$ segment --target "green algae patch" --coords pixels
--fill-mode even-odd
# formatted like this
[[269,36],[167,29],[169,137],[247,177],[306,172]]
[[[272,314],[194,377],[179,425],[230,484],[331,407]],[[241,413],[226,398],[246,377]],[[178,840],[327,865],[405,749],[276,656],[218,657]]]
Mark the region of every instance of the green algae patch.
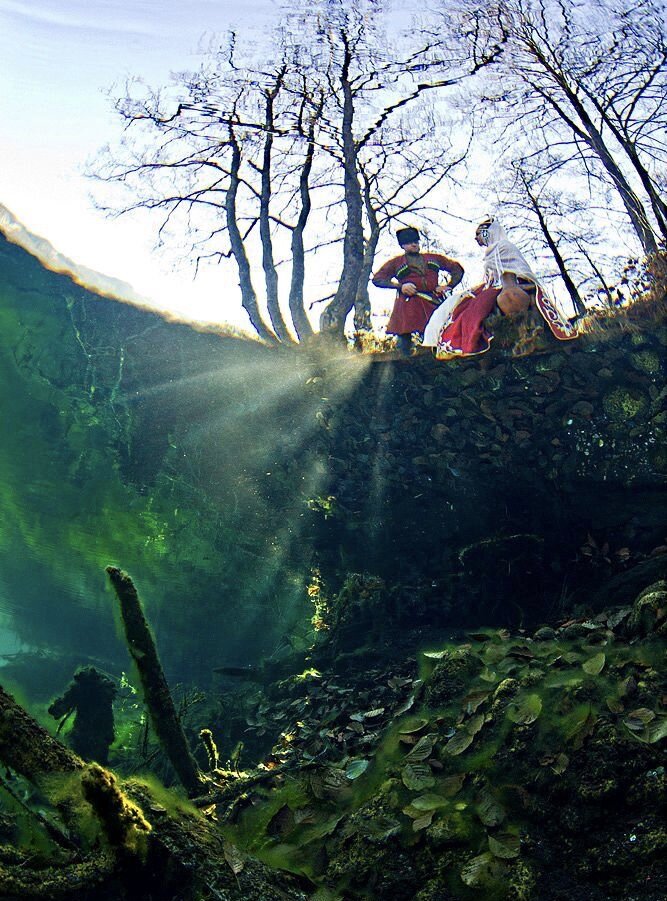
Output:
[[629,357],[631,365],[638,371],[650,376],[656,377],[662,374],[663,368],[663,362],[660,356],[656,350],[650,348],[646,348],[641,350],[631,353]]
[[508,719],[515,724],[524,725],[529,725],[535,722],[539,717],[542,711],[542,701],[539,695],[535,694],[525,695],[514,701],[508,706],[507,713]]
[[650,405],[648,398],[640,390],[618,387],[605,394],[602,400],[603,409],[611,421],[617,424],[621,424],[630,420],[639,419],[647,415]]
[[146,773],[141,774],[124,780],[124,785],[129,794],[138,793],[149,799],[152,805],[160,808],[167,814],[175,819],[182,817],[201,817],[201,812],[185,794],[181,787],[173,787],[167,788],[154,774]]

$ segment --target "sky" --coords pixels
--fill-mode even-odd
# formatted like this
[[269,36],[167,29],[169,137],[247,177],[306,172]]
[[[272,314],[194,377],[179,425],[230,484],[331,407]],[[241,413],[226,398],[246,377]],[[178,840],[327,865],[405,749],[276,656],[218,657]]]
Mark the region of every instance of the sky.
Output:
[[[119,96],[127,76],[141,76],[151,87],[167,83],[171,72],[197,68],[200,61],[199,49],[206,46],[212,34],[223,34],[233,27],[267,32],[280,17],[280,4],[272,0],[125,0],[0,0],[0,116],[3,124],[0,200],[28,230],[49,241],[57,251],[80,265],[130,284],[137,294],[181,317],[205,321],[228,321],[239,328],[248,326],[235,283],[231,292],[219,267],[205,267],[194,281],[192,271],[182,266],[176,271],[174,257],[154,251],[156,220],[146,217],[110,219],[95,208],[91,196],[96,184],[83,172],[100,148],[119,139],[121,126],[107,92],[117,83]],[[456,255],[465,260],[479,257],[471,228],[465,242],[461,240]],[[374,306],[390,306],[388,293],[373,289]]]
[[[95,209],[90,196],[95,186],[83,170],[102,145],[115,141],[121,128],[106,92],[115,82],[122,86],[126,76],[140,75],[151,85],[166,83],[172,70],[197,68],[199,47],[206,43],[206,34],[225,32],[236,23],[252,21],[255,28],[269,27],[279,9],[271,0],[151,0],[0,0],[0,119],[3,123],[0,201],[31,231],[48,240],[58,251],[81,265],[131,284],[136,292],[183,316],[212,321],[220,319],[220,273],[211,267],[194,283],[190,272],[174,273],[169,259],[153,252],[155,226],[144,218],[111,220]],[[227,304],[228,319],[243,326],[245,317],[239,304]]]

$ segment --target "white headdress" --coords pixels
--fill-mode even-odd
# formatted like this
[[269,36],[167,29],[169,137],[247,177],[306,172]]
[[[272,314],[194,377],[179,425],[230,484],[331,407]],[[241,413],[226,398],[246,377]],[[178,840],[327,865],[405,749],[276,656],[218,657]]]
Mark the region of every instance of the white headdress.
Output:
[[480,225],[486,227],[487,237],[487,244],[484,257],[484,266],[486,279],[488,286],[502,287],[501,277],[503,272],[508,272],[531,280],[538,284],[538,279],[523,255],[516,246],[509,239],[503,226],[492,217],[488,217]]

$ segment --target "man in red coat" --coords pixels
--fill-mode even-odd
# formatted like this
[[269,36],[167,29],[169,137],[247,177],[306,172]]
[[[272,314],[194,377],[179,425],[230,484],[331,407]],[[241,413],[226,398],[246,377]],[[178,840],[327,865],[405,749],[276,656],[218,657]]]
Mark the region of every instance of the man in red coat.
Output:
[[[396,299],[387,327],[387,333],[397,335],[399,351],[406,356],[411,355],[411,333],[422,333],[431,315],[442,300],[443,295],[460,283],[464,273],[463,267],[456,261],[441,254],[427,252],[420,253],[420,237],[417,228],[409,227],[397,230],[396,236],[404,254],[388,261],[373,276],[372,282],[376,287],[397,289]],[[438,284],[440,270],[448,271],[450,277],[447,285]]]

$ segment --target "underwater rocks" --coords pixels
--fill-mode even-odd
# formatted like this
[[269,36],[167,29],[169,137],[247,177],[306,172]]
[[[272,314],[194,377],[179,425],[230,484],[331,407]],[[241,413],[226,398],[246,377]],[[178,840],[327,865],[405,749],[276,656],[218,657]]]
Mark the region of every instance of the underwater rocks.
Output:
[[[667,409],[663,370],[665,333],[664,310],[656,323],[633,323],[633,332],[590,333],[567,347],[552,345],[544,352],[518,359],[494,350],[482,359],[439,363],[422,354],[406,365],[389,362],[365,368],[359,389],[329,411],[325,440],[328,479],[320,494],[327,500],[327,511],[313,510],[316,525],[314,543],[325,593],[332,598],[339,592],[349,571],[364,572],[384,580],[392,591],[402,585],[438,584],[419,621],[435,626],[489,624],[532,627],[560,610],[565,614],[579,606],[605,607],[605,585],[645,564],[654,574],[637,572],[636,589],[663,576],[651,557],[666,540]],[[321,391],[330,397],[343,369],[332,365],[321,370]],[[388,602],[390,616],[405,629],[411,626],[396,602]],[[362,640],[364,617],[358,616],[359,630],[349,624],[346,641]]]
[[[361,667],[332,677],[324,673],[311,676],[307,692],[291,680],[281,710],[292,708],[289,775],[262,785],[227,829],[247,850],[308,876],[320,898],[353,900],[365,898],[463,901],[472,897],[529,901],[581,900],[659,901],[665,893],[667,834],[661,812],[665,797],[664,747],[667,740],[667,678],[664,667],[665,641],[659,633],[666,584],[649,585],[632,603],[600,612],[593,618],[540,627],[534,635],[484,628],[418,656],[419,679],[408,659],[392,675],[391,668],[367,673]],[[284,736],[274,759],[284,756]]]
[[461,648],[446,653],[436,664],[427,685],[424,697],[425,702],[430,706],[440,706],[450,701],[455,697],[463,693],[466,685],[479,670],[481,665],[476,655],[466,648]]
[[661,581],[647,587],[636,599],[627,620],[627,632],[631,635],[643,637],[653,634],[667,635],[667,581]]

